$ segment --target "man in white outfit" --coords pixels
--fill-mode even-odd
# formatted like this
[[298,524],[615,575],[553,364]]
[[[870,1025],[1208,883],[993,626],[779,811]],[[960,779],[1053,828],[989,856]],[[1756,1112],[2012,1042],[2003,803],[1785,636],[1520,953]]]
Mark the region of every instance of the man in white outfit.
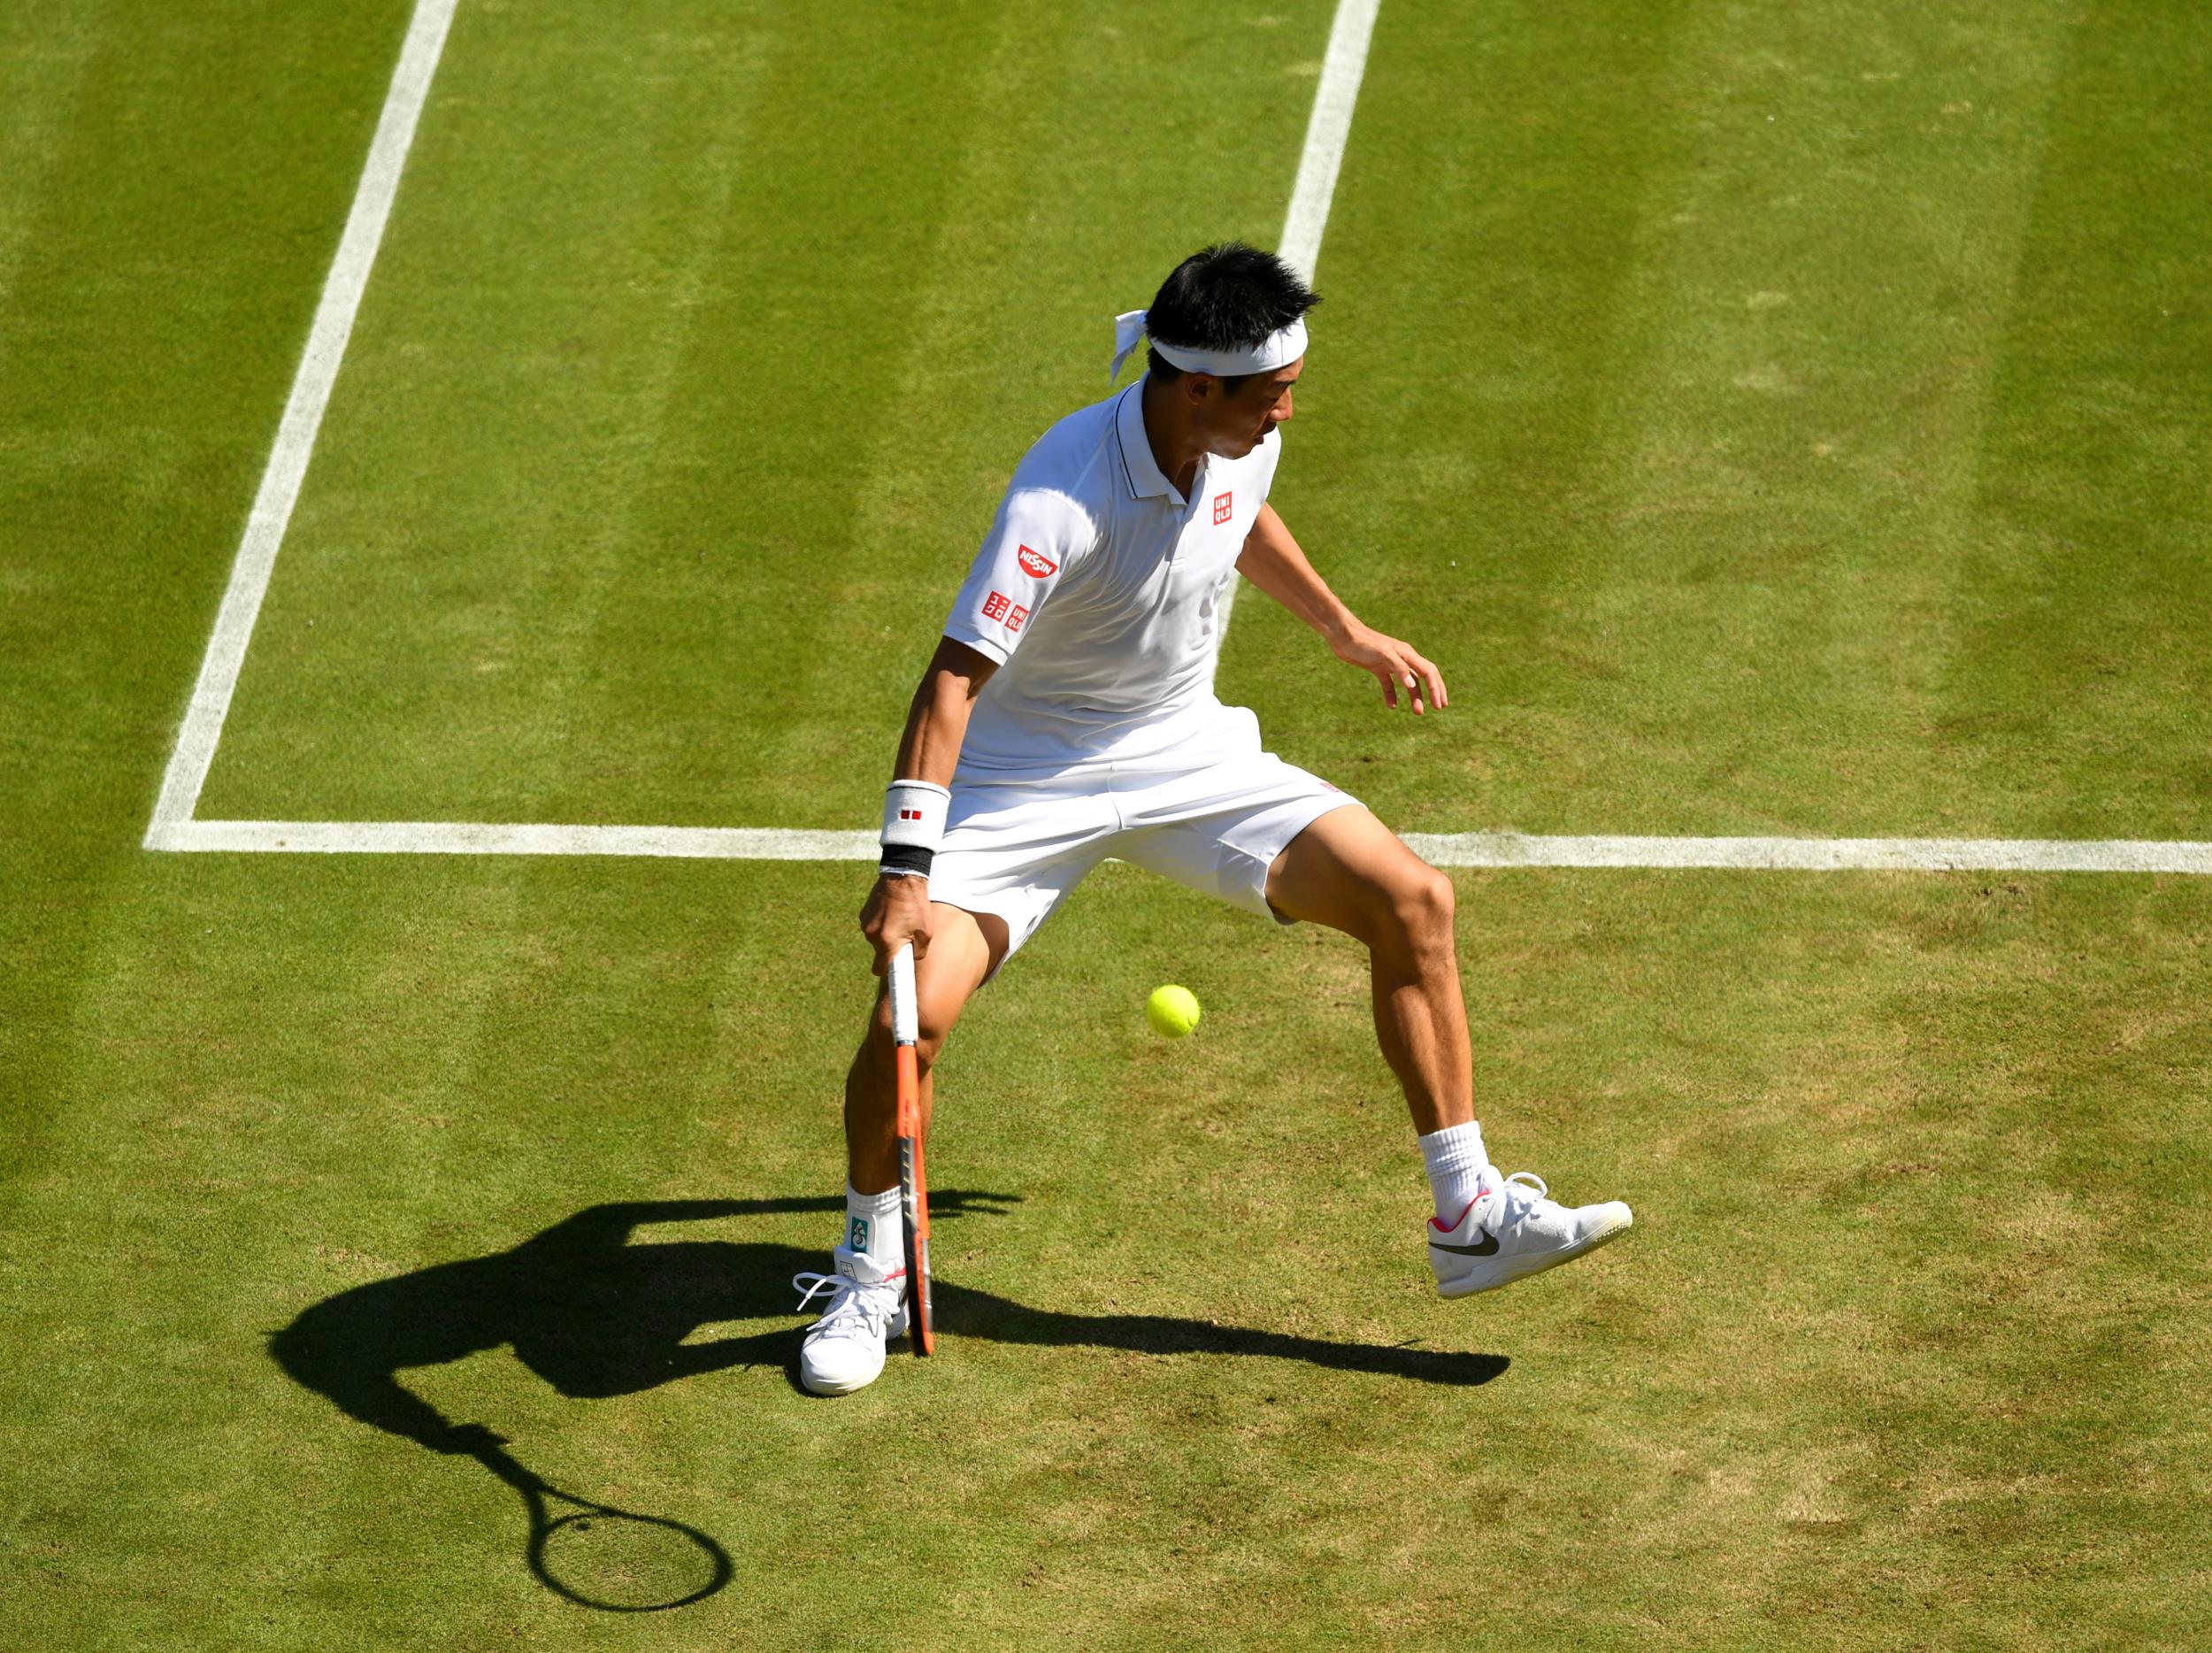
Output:
[[[860,918],[879,974],[910,941],[917,958],[921,1118],[930,1118],[933,1063],[967,1002],[1102,857],[1118,857],[1285,924],[1308,919],[1350,934],[1369,948],[1378,1040],[1406,1095],[1432,1187],[1427,1254],[1443,1295],[1481,1292],[1584,1253],[1630,1226],[1624,1203],[1564,1208],[1525,1172],[1504,1178],[1489,1162],[1473,1112],[1470,1046],[1455,949],[1453,886],[1346,793],[1263,750],[1253,712],[1220,704],[1212,689],[1224,596],[1239,573],[1317,631],[1340,659],[1378,678],[1387,706],[1422,714],[1449,703],[1440,672],[1406,643],[1362,624],[1330,591],[1266,500],[1306,353],[1305,315],[1319,300],[1274,256],[1233,242],[1194,254],[1171,274],[1148,310],[1119,318],[1113,373],[1144,336],[1150,365],[1141,381],[1055,424],[1020,462],[913,701],[887,796],[881,873]],[[907,1322],[895,1144],[895,1065],[887,1001],[881,999],[847,1079],[848,1215],[833,1274],[801,1276],[807,1300],[828,1299],[802,1348],[801,1380],[816,1394],[844,1394],[872,1381]]]

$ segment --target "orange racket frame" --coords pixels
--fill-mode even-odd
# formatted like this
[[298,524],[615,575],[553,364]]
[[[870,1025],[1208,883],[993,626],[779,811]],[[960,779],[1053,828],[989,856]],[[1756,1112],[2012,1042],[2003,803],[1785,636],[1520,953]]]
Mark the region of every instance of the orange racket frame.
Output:
[[888,975],[895,1048],[898,1152],[911,1344],[918,1356],[933,1353],[934,1337],[928,1243],[929,1237],[926,1185],[918,1069],[918,1017],[913,953],[910,943],[894,955]]

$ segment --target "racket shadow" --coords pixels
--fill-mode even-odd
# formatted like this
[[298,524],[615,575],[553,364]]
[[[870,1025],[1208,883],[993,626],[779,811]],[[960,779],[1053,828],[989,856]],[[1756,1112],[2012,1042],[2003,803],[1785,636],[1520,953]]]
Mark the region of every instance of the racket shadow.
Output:
[[[664,1611],[687,1606],[721,1591],[734,1575],[731,1558],[716,1540],[686,1523],[605,1505],[554,1488],[504,1451],[500,1438],[487,1432],[470,1454],[523,1497],[530,1523],[525,1557],[534,1577],[549,1590],[580,1606],[612,1612]],[[567,1507],[558,1517],[551,1512],[557,1503]]]

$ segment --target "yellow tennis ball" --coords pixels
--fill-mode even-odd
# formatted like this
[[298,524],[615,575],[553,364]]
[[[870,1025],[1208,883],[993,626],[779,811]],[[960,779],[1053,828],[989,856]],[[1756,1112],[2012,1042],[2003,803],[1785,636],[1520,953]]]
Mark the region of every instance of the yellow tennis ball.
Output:
[[1191,1033],[1200,1020],[1201,1010],[1195,996],[1180,985],[1166,985],[1155,988],[1147,1003],[1147,1019],[1155,1031],[1165,1037],[1179,1038]]

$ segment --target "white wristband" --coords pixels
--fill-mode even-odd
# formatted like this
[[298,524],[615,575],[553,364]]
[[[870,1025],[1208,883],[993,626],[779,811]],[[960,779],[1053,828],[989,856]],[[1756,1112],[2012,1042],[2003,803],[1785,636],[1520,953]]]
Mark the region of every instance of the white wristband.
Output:
[[944,833],[949,800],[949,789],[921,780],[895,780],[887,791],[879,873],[885,876],[916,876],[927,880]]
[[947,788],[920,780],[894,780],[887,789],[884,824],[880,842],[886,849],[895,847],[924,850],[933,853],[942,844],[950,794]]

